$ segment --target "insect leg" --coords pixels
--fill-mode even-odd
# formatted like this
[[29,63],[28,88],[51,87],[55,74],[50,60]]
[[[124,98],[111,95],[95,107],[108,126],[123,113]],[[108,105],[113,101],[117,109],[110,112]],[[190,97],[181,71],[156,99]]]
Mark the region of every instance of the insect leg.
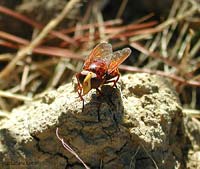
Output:
[[121,74],[118,74],[116,80],[115,78],[114,83],[112,87],[116,87],[117,88],[116,82],[117,83],[118,82],[120,75]]
[[120,75],[121,74],[117,74],[116,77],[116,79],[106,81],[105,84],[108,83],[112,83],[113,81],[113,83],[112,87],[116,87],[117,89],[116,83],[118,82]]
[[82,86],[78,83],[77,91],[80,99],[81,99],[83,107],[82,105],[82,112],[84,109],[84,99],[82,95]]
[[82,95],[83,89],[78,78],[78,74],[77,73],[76,78],[78,83],[77,90],[79,97],[81,100],[83,105],[82,106],[82,112],[84,109],[84,99]]
[[99,90],[97,87],[96,90],[97,91],[99,95],[103,95],[104,94],[100,91],[102,90]]

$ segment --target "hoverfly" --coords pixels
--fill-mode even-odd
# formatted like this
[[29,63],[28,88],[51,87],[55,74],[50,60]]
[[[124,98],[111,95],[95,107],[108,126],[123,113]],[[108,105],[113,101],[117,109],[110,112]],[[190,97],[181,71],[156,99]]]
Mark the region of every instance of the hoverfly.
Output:
[[116,86],[116,84],[119,79],[120,75],[118,68],[119,65],[129,56],[131,52],[130,48],[124,48],[124,49],[113,52],[112,49],[112,45],[108,43],[103,42],[103,43],[98,44],[92,51],[89,55],[84,64],[83,69],[81,72],[76,74],[76,76],[78,83],[77,91],[80,98],[83,102],[83,108],[84,106],[84,101],[83,96],[87,94],[91,89],[95,89],[100,92],[99,88],[103,85],[109,83],[113,82],[113,86],[117,87]]

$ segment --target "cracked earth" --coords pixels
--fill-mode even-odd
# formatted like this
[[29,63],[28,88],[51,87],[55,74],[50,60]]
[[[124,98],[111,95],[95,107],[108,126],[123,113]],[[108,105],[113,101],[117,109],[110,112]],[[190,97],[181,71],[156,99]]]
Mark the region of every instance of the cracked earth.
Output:
[[162,168],[169,169],[186,165],[183,162],[182,148],[184,143],[182,110],[180,106],[175,92],[165,80],[155,75],[143,74],[130,74],[122,76],[117,89],[108,85],[102,87],[102,91],[103,95],[98,95],[93,89],[85,98],[85,108],[82,112],[82,103],[74,89],[73,83],[67,84],[59,88],[36,97],[34,101],[17,108],[12,111],[10,118],[4,121],[0,128],[0,160],[1,158],[0,168],[41,168],[46,169],[61,168],[85,168],[73,155],[63,148],[55,133],[57,126],[59,129],[59,135],[65,140],[90,168],[134,168]]

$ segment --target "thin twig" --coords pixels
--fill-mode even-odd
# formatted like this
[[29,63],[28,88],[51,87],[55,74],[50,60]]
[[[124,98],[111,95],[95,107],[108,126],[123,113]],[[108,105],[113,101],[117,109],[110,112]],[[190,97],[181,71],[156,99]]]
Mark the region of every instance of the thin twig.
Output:
[[192,109],[183,109],[183,113],[187,115],[188,116],[200,118],[200,110]]
[[56,128],[56,135],[57,137],[61,142],[64,148],[70,152],[72,154],[83,164],[86,169],[90,169],[78,155],[68,144],[64,142],[63,138],[60,137],[58,132],[58,128]]
[[30,72],[30,65],[25,65],[23,71],[21,80],[21,84],[20,85],[21,91],[24,91],[25,90],[28,77],[28,76]]
[[[96,23],[92,23],[83,25],[78,29],[75,28],[77,27],[73,27],[66,29],[60,30],[60,32],[67,34],[72,33],[78,30],[83,30],[81,31],[85,30],[90,29],[91,26],[96,27],[94,28],[99,27],[99,23],[98,22]],[[119,19],[116,19],[112,20],[106,21],[102,24],[104,24],[104,26],[109,26],[118,25],[122,23],[123,22]]]
[[26,45],[30,42],[29,41],[23,38],[19,37],[16,36],[6,32],[0,31],[0,38],[1,38],[11,41],[16,42],[20,44]]
[[121,18],[122,14],[123,14],[128,2],[128,0],[122,0],[122,2],[118,11],[117,14],[116,18]]
[[98,28],[99,32],[100,40],[103,40],[101,41],[105,40],[105,28],[103,24],[104,22],[102,14],[99,8],[99,5],[98,5],[100,1],[97,1],[93,7],[93,12],[97,14],[96,15],[97,19],[96,17],[98,24],[99,22],[99,27]]
[[140,149],[140,146],[138,146],[134,154],[131,158],[131,161],[129,165],[129,169],[135,169],[136,158],[135,160],[135,158]]
[[33,100],[29,97],[23,96],[18,94],[14,94],[6,91],[1,91],[0,89],[0,96],[2,97],[11,98],[24,101],[31,101]]
[[190,58],[193,58],[200,49],[200,39],[199,39],[192,48],[190,52]]
[[156,169],[159,169],[158,166],[153,158],[150,154],[142,143],[139,145],[141,145],[146,153],[152,161]]
[[10,61],[14,56],[10,53],[3,53],[5,54],[0,54],[0,61]]
[[151,14],[148,14],[134,21],[135,25],[137,23],[141,23],[149,19],[155,15],[154,13],[149,13]]

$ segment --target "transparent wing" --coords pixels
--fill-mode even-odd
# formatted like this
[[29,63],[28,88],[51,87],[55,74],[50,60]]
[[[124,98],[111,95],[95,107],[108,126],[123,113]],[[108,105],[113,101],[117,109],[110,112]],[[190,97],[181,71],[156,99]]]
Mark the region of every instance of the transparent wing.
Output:
[[112,73],[116,68],[118,68],[119,65],[126,60],[126,59],[131,53],[131,49],[129,48],[124,48],[124,49],[116,51],[117,52],[114,52],[109,65],[108,70],[108,74]]
[[113,52],[112,51],[112,45],[108,43],[104,42],[99,44],[98,44],[92,51],[86,60],[84,64],[84,67],[83,68],[87,67],[95,60],[100,60],[104,61],[108,66],[109,64],[110,63]]

